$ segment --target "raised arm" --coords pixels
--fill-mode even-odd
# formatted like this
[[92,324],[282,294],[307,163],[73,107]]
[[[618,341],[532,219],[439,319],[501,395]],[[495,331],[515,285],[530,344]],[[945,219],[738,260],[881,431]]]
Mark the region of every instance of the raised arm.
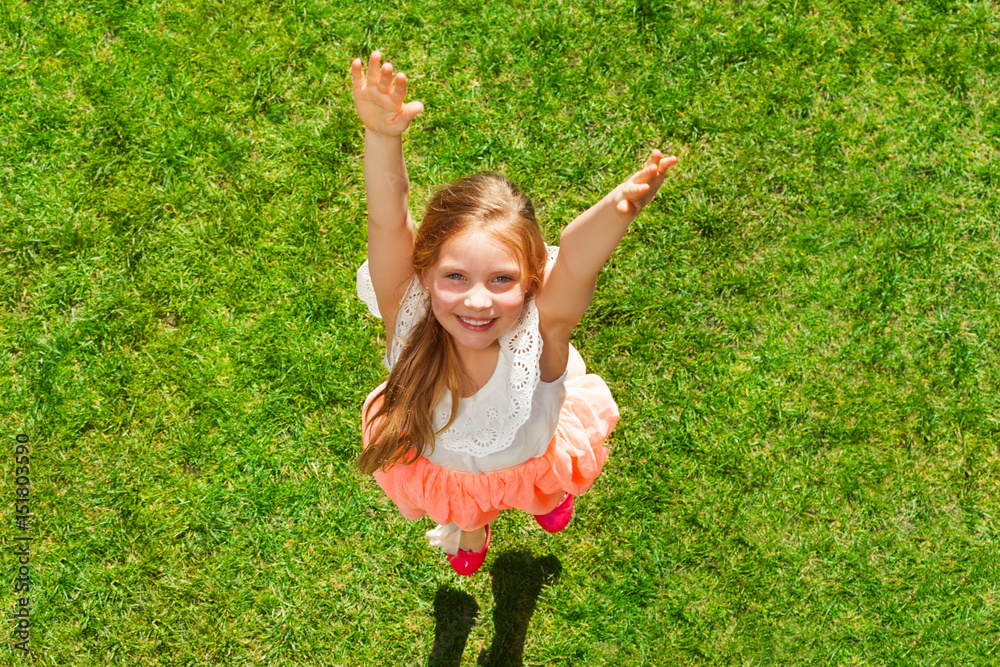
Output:
[[665,179],[666,171],[678,161],[675,156],[663,156],[659,150],[655,150],[642,168],[568,225],[562,233],[556,261],[546,275],[536,301],[539,312],[541,333],[544,343],[541,363],[543,380],[551,381],[559,377],[565,368],[571,333],[591,303],[598,274],[627,230],[629,224],[653,198]]
[[393,65],[381,62],[381,54],[376,51],[371,54],[366,75],[360,59],[353,61],[351,68],[354,101],[359,118],[365,126],[364,176],[368,210],[368,252],[369,268],[378,303],[388,335],[392,336],[399,304],[412,277],[413,221],[408,208],[409,185],[402,149],[402,136],[412,120],[423,108],[422,102],[403,103],[407,87],[405,74],[398,73],[393,77]]

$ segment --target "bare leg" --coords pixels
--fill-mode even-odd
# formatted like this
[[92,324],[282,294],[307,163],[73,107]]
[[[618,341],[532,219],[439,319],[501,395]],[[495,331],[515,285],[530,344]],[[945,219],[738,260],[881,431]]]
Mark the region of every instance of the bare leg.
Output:
[[486,527],[485,526],[475,531],[469,532],[463,531],[460,539],[459,548],[462,550],[474,553],[482,550],[486,542]]

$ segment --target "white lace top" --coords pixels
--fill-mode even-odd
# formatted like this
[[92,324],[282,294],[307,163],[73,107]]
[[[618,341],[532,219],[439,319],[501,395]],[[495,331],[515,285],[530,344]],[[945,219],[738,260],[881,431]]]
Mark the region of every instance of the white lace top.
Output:
[[[447,393],[434,408],[433,423],[438,430],[433,451],[424,455],[432,462],[451,469],[476,473],[507,469],[543,454],[555,430],[565,394],[566,373],[549,384],[540,380],[539,362],[542,346],[538,325],[538,312],[533,299],[526,302],[520,320],[499,338],[500,348],[496,369],[488,382],[473,396],[460,399],[458,416],[447,430],[440,431],[450,418],[451,398]],[[415,277],[404,296],[397,316],[394,339],[387,347],[385,363],[390,370],[399,357],[410,333],[426,312],[430,303],[430,295]],[[374,316],[380,317],[366,261],[357,273],[357,292]],[[549,248],[549,265],[553,262],[558,248]]]

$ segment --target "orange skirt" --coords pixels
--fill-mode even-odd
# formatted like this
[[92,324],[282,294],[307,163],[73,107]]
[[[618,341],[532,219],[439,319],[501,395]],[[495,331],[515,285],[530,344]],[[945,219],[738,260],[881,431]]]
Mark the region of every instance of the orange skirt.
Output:
[[[444,525],[453,522],[465,531],[473,531],[495,520],[503,509],[519,509],[535,515],[545,514],[555,509],[567,493],[579,495],[588,490],[600,474],[607,457],[607,449],[603,444],[619,419],[618,408],[605,382],[598,375],[589,374],[566,379],[566,398],[561,410],[556,430],[544,454],[512,468],[479,474],[452,470],[439,466],[422,457],[412,464],[398,464],[386,471],[377,470],[373,477],[406,519],[415,520],[427,515],[438,524]],[[377,423],[365,422],[369,404],[381,386],[368,396],[363,411],[362,437],[366,448]]]

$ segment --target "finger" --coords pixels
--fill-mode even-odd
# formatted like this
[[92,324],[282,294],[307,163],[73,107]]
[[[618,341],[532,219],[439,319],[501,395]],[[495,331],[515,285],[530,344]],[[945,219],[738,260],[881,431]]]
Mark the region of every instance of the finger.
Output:
[[351,64],[350,68],[351,72],[353,89],[357,91],[363,86],[364,82],[362,62],[358,57]]
[[367,85],[372,86],[377,86],[378,80],[380,75],[381,63],[381,53],[378,51],[372,51],[368,64],[367,79]]
[[662,152],[658,149],[653,149],[649,158],[646,163],[646,165],[657,165],[662,157]]
[[637,184],[650,182],[658,173],[657,163],[648,163],[630,179],[632,182]]
[[651,185],[648,183],[640,183],[632,182],[623,191],[623,196],[628,200],[633,202],[641,197],[651,189]]
[[418,114],[424,110],[424,106],[422,102],[418,101],[414,101],[403,106],[399,115],[408,123]]
[[382,93],[389,93],[391,87],[393,76],[393,67],[391,63],[384,63],[381,68],[377,86],[379,91]]
[[624,199],[617,204],[617,210],[624,215],[629,215],[634,212],[635,208],[627,199]]
[[659,161],[658,168],[658,172],[661,174],[665,172],[668,169],[676,164],[678,160],[676,156],[670,156],[662,157]]
[[402,73],[397,73],[395,77],[395,84],[390,96],[390,99],[397,104],[401,103],[405,96],[407,85],[407,81],[405,75]]

